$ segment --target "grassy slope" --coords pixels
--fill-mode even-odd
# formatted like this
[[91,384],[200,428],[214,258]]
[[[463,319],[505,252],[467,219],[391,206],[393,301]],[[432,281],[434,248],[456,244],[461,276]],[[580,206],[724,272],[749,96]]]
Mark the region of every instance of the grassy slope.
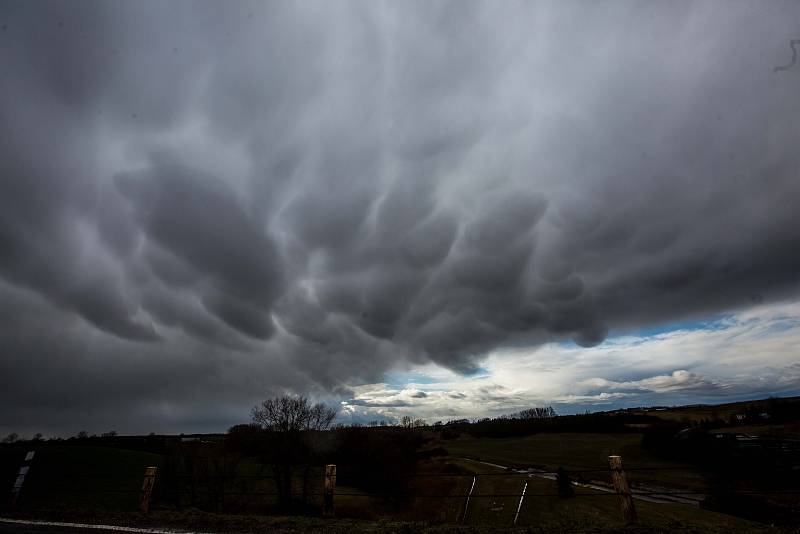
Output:
[[[722,419],[727,421],[733,414],[743,414],[749,409],[761,409],[768,410],[771,401],[767,398],[758,400],[746,401],[713,405],[674,407],[663,410],[646,409],[642,410],[632,410],[631,413],[645,413],[668,421],[687,422],[706,420]],[[795,403],[800,411],[800,397],[785,397],[780,401]]]

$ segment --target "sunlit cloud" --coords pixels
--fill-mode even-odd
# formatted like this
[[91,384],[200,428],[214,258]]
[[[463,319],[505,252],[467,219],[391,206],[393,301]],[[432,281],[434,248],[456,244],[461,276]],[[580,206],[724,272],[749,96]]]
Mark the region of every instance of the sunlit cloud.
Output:
[[708,321],[697,322],[701,327],[687,325],[650,336],[625,335],[611,338],[599,346],[587,349],[563,344],[549,344],[534,350],[507,350],[494,352],[485,360],[479,377],[465,377],[428,364],[395,376],[425,378],[419,382],[409,381],[401,389],[385,383],[356,387],[346,415],[356,420],[375,418],[395,419],[404,415],[424,417],[431,421],[458,418],[476,418],[506,414],[535,405],[552,404],[560,414],[657,404],[689,404],[701,402],[722,402],[762,396],[800,394],[800,302],[761,306]]

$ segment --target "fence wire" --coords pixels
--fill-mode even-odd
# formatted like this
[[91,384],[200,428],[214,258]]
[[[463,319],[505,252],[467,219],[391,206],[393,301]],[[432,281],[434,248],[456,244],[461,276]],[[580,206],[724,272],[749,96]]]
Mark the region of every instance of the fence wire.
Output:
[[[163,497],[172,497],[180,495],[251,496],[284,496],[309,498],[326,496],[324,492],[310,491],[287,494],[276,491],[242,490],[220,488],[211,490],[208,485],[221,480],[274,481],[274,475],[231,474],[215,474],[211,475],[168,475],[165,482],[156,477],[157,484],[163,485],[158,494]],[[397,499],[447,499],[518,498],[521,493],[431,493],[401,492],[365,492],[336,491],[334,496],[341,497]],[[93,473],[73,478],[76,484],[47,483],[48,490],[81,494],[140,494],[143,490],[112,487],[86,488],[82,483],[93,480],[109,480],[118,476],[112,473]],[[406,473],[400,479],[441,478],[528,477],[545,475],[558,477],[558,472],[535,469],[520,469],[502,471],[471,473]],[[706,497],[708,490],[675,490],[665,489],[664,491],[652,490],[631,490],[627,495],[636,496],[683,496]],[[723,489],[724,495],[776,495],[781,496],[800,495],[800,489]],[[614,497],[620,495],[611,487],[582,487],[586,491],[572,493],[568,498],[601,497]],[[627,472],[658,471],[683,471],[694,468],[687,466],[626,466],[622,470]],[[611,469],[591,469],[563,470],[563,474],[571,481],[573,475],[588,473],[610,473]],[[564,497],[556,492],[536,493],[526,492],[525,497]],[[179,488],[169,487],[176,484],[180,486],[189,484],[191,488]],[[321,474],[315,473],[314,478],[321,478]]]

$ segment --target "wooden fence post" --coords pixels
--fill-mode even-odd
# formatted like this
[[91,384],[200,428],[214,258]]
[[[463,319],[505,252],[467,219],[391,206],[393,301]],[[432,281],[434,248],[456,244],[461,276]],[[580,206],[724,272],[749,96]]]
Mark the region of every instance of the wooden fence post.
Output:
[[558,494],[559,498],[569,498],[574,496],[574,490],[572,486],[572,481],[566,470],[559,466],[556,473],[556,478]]
[[624,521],[628,524],[633,524],[637,523],[637,516],[629,485],[622,467],[622,460],[621,456],[609,456],[608,460],[613,486],[619,497],[620,508]]
[[31,462],[35,455],[35,451],[28,451],[25,457],[23,464],[20,468],[12,490],[11,505],[12,509],[16,507],[20,492],[25,479],[26,475],[29,470]]
[[328,464],[325,469],[324,493],[323,512],[323,517],[334,517],[334,495],[336,484],[336,465],[332,464]]
[[151,497],[156,475],[157,469],[156,467],[146,467],[142,488],[140,507],[141,512],[148,513],[149,510]]

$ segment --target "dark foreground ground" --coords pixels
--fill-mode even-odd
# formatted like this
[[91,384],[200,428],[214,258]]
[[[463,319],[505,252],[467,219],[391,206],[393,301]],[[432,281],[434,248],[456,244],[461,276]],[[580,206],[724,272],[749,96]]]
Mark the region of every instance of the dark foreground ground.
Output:
[[[80,528],[73,526],[33,525],[5,522],[8,518],[0,518],[0,533],[14,533],[55,534],[67,532],[76,532],[90,534],[101,534],[125,532],[153,532],[241,534],[260,533],[289,533],[312,532],[331,534],[350,534],[361,532],[377,534],[396,533],[463,534],[482,534],[496,532],[527,533],[584,533],[607,534],[613,533],[648,534],[672,532],[731,534],[730,525],[721,525],[717,527],[707,524],[700,527],[678,520],[666,524],[662,522],[642,521],[639,525],[626,527],[621,525],[575,518],[544,521],[537,525],[514,527],[506,525],[462,525],[417,521],[365,520],[340,518],[332,519],[301,517],[220,515],[191,511],[182,513],[164,512],[152,513],[146,516],[135,513],[117,513],[93,515],[55,513],[32,515],[18,515],[11,519],[39,521],[70,522],[85,524],[114,526],[110,529],[96,528]],[[773,527],[762,525],[742,523],[734,530],[738,533],[749,533],[800,534],[800,527]]]
[[0,522],[0,533],[6,534],[7,533],[45,534],[75,533],[88,534],[119,534],[120,530],[115,530],[91,528],[77,528],[73,526],[28,525],[4,523]]
[[[245,533],[256,532],[374,532],[482,533],[487,532],[699,532],[720,533],[767,532],[800,534],[800,419],[800,398],[704,407],[658,408],[533,422],[503,419],[414,429],[392,428],[350,428],[312,436],[316,443],[330,452],[308,475],[308,501],[303,480],[295,469],[293,492],[303,495],[303,514],[287,517],[279,505],[271,464],[261,456],[271,442],[256,440],[264,436],[231,431],[226,435],[112,437],[0,444],[0,490],[12,487],[27,452],[36,451],[16,509],[0,501],[0,532],[135,532],[136,527],[171,532]],[[621,516],[617,497],[611,490],[607,458],[621,454],[634,495],[640,525],[626,528]],[[324,464],[339,465],[335,503],[337,519],[321,518]],[[138,512],[143,473],[151,465],[159,468],[149,515]],[[107,529],[3,522],[2,517],[113,526]],[[560,497],[554,472],[562,467],[574,483],[572,497]]]

